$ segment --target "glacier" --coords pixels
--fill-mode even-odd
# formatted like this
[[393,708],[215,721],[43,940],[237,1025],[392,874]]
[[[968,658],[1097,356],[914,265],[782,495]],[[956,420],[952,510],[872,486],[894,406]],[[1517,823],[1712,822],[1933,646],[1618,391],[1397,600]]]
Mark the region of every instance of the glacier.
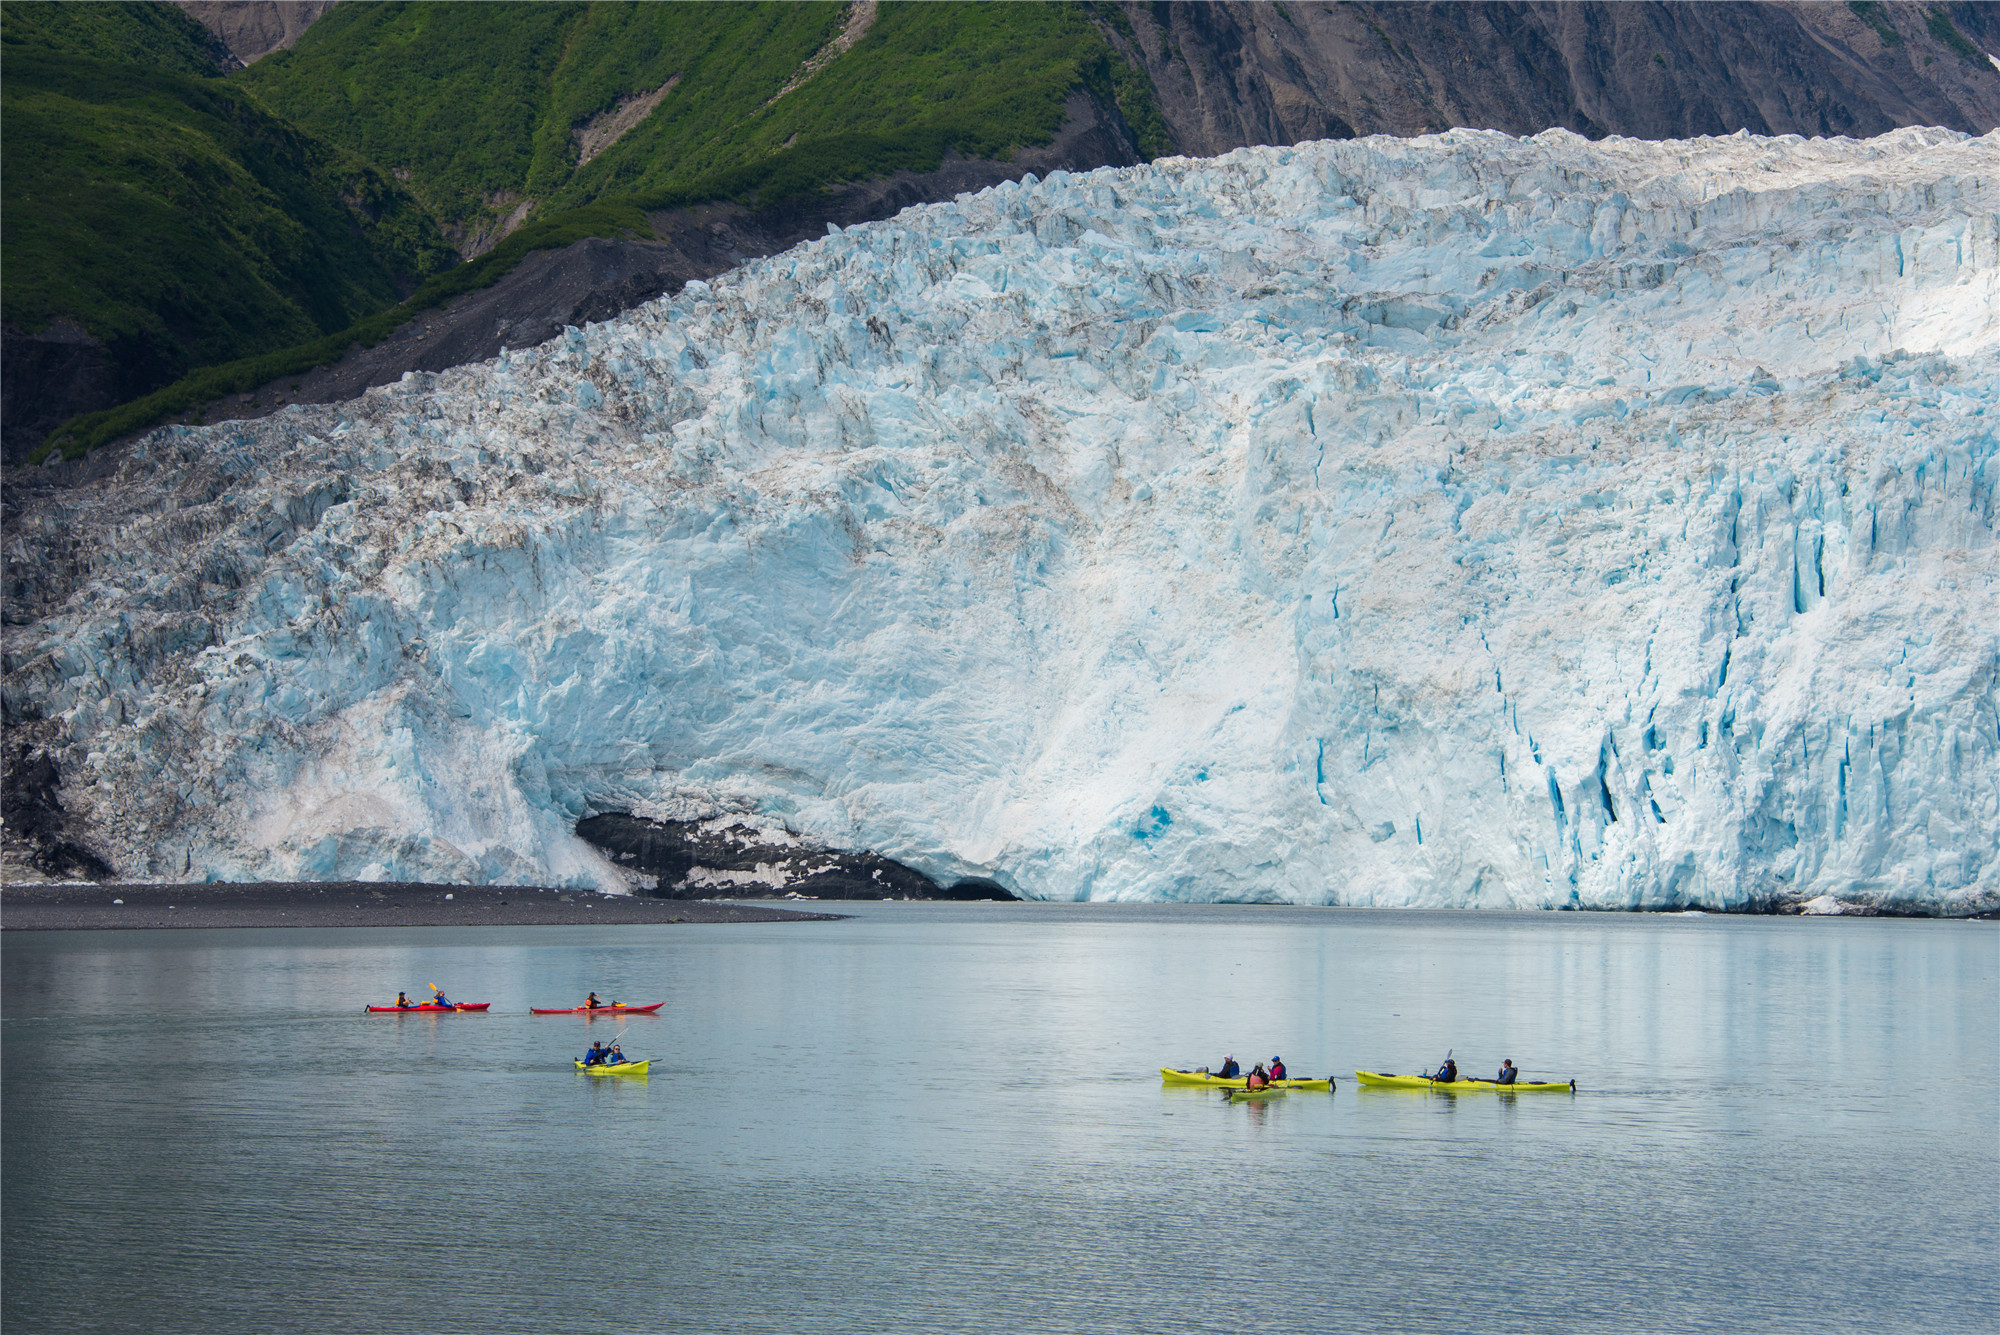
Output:
[[1011,183],[828,236],[532,349],[258,421],[154,431],[99,478],[22,504],[7,535],[6,720],[56,761],[64,810],[121,876],[178,880],[395,879],[624,887],[629,879],[574,832],[594,814],[745,823],[815,847],[876,851],[942,881],[986,877],[1025,897],[1508,908],[1851,907],[1944,914],[2000,909],[2000,613],[1994,503],[2000,375],[2000,137],[1916,129],[1862,141],[1737,136],[1666,143],[1475,132],[1317,143]]

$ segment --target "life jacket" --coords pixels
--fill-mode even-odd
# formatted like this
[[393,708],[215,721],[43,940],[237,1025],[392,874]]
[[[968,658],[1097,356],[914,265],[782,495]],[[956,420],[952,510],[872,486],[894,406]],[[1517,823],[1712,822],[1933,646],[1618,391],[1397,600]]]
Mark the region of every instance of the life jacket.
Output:
[[1250,1090],[1262,1089],[1269,1084],[1268,1078],[1253,1071],[1246,1081],[1246,1088]]
[[1270,1069],[1270,1079],[1274,1081],[1287,1079],[1286,1068],[1280,1063],[1273,1065]]
[[1236,1078],[1241,1074],[1240,1066],[1232,1061],[1225,1064],[1219,1074],[1221,1078]]
[[1458,1073],[1454,1062],[1447,1061],[1439,1070],[1435,1079],[1440,1082],[1450,1083],[1458,1081]]
[[1502,1070],[1497,1074],[1496,1083],[1503,1085],[1510,1085],[1514,1083],[1518,1073],[1518,1068],[1509,1067]]

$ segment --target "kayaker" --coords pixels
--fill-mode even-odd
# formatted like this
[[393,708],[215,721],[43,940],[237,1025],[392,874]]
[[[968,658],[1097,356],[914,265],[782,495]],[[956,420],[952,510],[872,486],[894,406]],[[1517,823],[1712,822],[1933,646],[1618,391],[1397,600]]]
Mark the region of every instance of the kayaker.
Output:
[[398,1008],[412,1008],[415,1004],[410,1001],[404,993],[399,991],[394,1005]]
[[1281,1081],[1288,1078],[1286,1069],[1280,1057],[1274,1056],[1271,1062],[1269,1076],[1272,1081]]
[[597,995],[594,991],[589,993],[585,1005],[585,1009],[590,1010],[601,1008],[601,1004]]
[[1263,1065],[1259,1062],[1246,1079],[1246,1091],[1253,1091],[1265,1088],[1269,1085],[1270,1079]]
[[1459,1078],[1458,1071],[1454,1060],[1448,1056],[1432,1078],[1435,1082],[1446,1083],[1457,1082]]
[[620,1046],[614,1042],[603,1060],[603,1064],[610,1065],[623,1064],[628,1060],[622,1053]]
[[605,1060],[606,1053],[602,1043],[593,1043],[582,1059],[585,1066],[602,1064]]
[[453,1005],[441,991],[437,991],[434,987],[434,1004],[441,1007],[449,1007]]
[[1241,1074],[1240,1067],[1232,1055],[1226,1055],[1217,1073],[1218,1078],[1229,1079],[1238,1078]]
[[1504,1059],[1502,1065],[1495,1078],[1496,1084],[1505,1086],[1514,1084],[1518,1075],[1518,1070],[1511,1061],[1511,1059]]

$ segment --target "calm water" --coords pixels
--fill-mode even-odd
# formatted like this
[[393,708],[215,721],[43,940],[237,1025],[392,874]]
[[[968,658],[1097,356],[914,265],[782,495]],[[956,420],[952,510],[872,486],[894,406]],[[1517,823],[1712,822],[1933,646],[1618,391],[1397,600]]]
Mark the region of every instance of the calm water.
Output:
[[[1147,1331],[1333,1328],[1348,1331],[1985,1331],[2000,1327],[1999,929],[1992,923],[1363,913],[1243,908],[880,905],[845,923],[682,927],[10,934],[4,938],[4,1323],[9,1331]],[[1580,1094],[1499,1098],[1340,1090],[1247,1107],[1160,1086],[1157,1066],[1285,1056],[1297,1074],[1416,1069],[1449,1048],[1481,1075],[1511,1056],[1533,1076],[1577,1077]],[[359,1007],[434,983],[495,1008],[487,1016],[364,1016]],[[587,989],[668,1006],[650,1022],[528,1017]],[[626,1050],[656,1059],[650,1079],[592,1080],[568,1060],[622,1025]]]

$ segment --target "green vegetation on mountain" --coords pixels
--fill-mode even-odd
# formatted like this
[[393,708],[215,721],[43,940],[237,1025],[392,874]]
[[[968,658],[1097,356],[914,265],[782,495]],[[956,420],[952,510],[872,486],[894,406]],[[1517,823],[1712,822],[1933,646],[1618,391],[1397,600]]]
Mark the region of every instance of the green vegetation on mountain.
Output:
[[1926,26],[1933,38],[1956,53],[1963,59],[1977,66],[1982,66],[1987,62],[1984,53],[1956,27],[1949,13],[1940,7],[1932,7],[1926,10]]
[[219,76],[228,51],[215,36],[176,7],[159,4],[68,4],[37,0],[11,2],[0,9],[7,61],[28,52],[82,57],[98,61],[133,64],[199,78]]
[[[797,157],[811,166],[779,168],[772,177],[807,188],[900,168],[931,169],[943,150],[989,155],[1049,140],[1061,124],[1065,97],[1088,86],[1123,111],[1151,155],[1171,148],[1146,81],[1115,55],[1079,7],[1054,5],[886,4],[859,43],[796,88],[785,90],[842,30],[847,4],[540,4],[506,23],[493,22],[491,7],[409,3],[338,6],[291,50],[274,54],[238,76],[303,128],[407,175],[408,185],[446,225],[466,225],[483,213],[504,214],[521,198],[536,200],[538,216],[620,195],[679,193],[775,157]],[[631,98],[672,86],[652,115],[579,170],[579,128]]]
[[433,222],[393,182],[354,156],[303,133],[220,76],[208,32],[172,6],[8,3],[0,12],[7,155],[0,237],[6,256],[0,299],[8,324],[31,333],[66,315],[125,360],[156,367],[156,379],[338,329],[382,307],[454,259]]
[[[1172,150],[1147,77],[1124,62],[1094,24],[1090,5],[884,4],[851,50],[835,44],[853,12],[847,4],[362,4],[349,0],[315,24],[291,50],[272,54],[227,82],[306,132],[395,177],[452,236],[474,237],[527,199],[536,202],[529,223],[472,262],[437,273],[403,303],[355,311],[346,329],[321,323],[307,335],[265,336],[256,355],[201,370],[150,396],[66,423],[48,442],[71,456],[227,395],[336,361],[354,344],[371,346],[416,315],[504,276],[526,254],[592,236],[651,235],[649,214],[718,199],[763,205],[902,170],[933,171],[949,153],[991,158],[1050,141],[1063,124],[1066,98],[1081,89],[1122,114],[1147,157]],[[582,127],[627,102],[667,90],[650,114],[580,168]]]

